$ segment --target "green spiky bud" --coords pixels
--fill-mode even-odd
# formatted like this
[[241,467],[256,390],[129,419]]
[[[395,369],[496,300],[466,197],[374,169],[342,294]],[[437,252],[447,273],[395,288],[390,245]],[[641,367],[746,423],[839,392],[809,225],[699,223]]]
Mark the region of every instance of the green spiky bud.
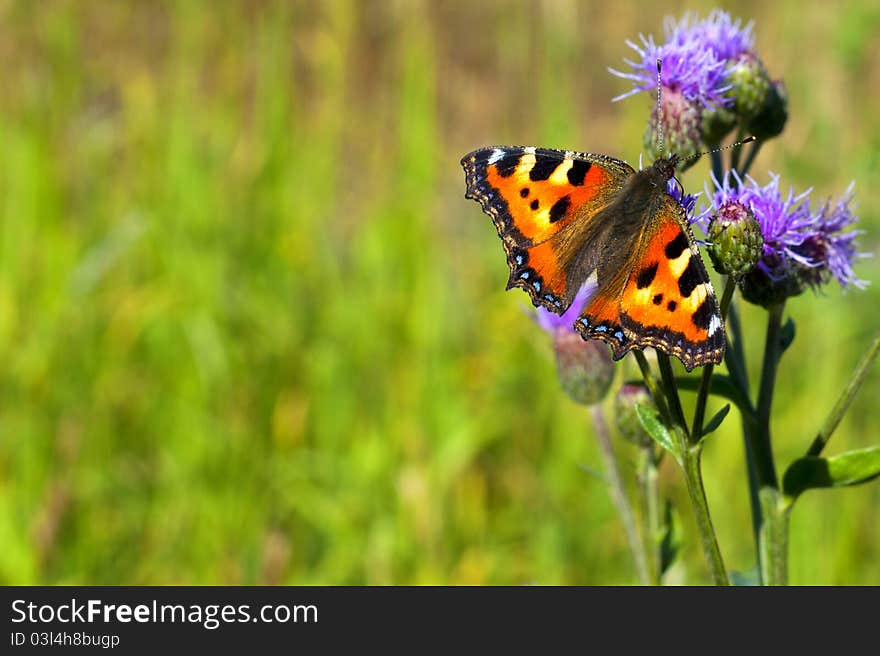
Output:
[[740,56],[738,60],[728,69],[728,80],[732,86],[731,95],[734,99],[733,110],[741,119],[747,120],[755,116],[763,107],[771,85],[768,75],[761,61],[752,54],[747,53]]
[[784,128],[788,117],[788,99],[785,87],[781,79],[772,82],[766,95],[761,110],[747,123],[747,131],[759,139],[765,140],[780,135]]
[[652,399],[646,388],[642,385],[634,385],[628,384],[622,386],[615,398],[614,403],[615,421],[621,437],[637,445],[646,446],[652,444],[653,440],[643,427],[639,419],[636,409],[637,405],[651,408],[655,407]]
[[607,346],[595,340],[585,340],[577,333],[569,329],[557,329],[554,334],[554,348],[556,355],[559,379],[563,389],[573,401],[586,405],[591,405],[601,402],[607,394],[613,381],[615,369]]
[[729,202],[720,208],[710,222],[708,234],[711,243],[709,253],[715,268],[718,272],[739,279],[753,269],[763,254],[764,242],[760,227],[752,211],[748,206],[735,202]]
[[669,153],[676,153],[683,159],[699,153],[702,140],[702,112],[698,105],[689,101],[678,91],[664,87],[661,94],[663,151],[659,151],[659,129],[660,125],[657,106],[654,108],[644,136],[644,147],[647,154],[653,159]]

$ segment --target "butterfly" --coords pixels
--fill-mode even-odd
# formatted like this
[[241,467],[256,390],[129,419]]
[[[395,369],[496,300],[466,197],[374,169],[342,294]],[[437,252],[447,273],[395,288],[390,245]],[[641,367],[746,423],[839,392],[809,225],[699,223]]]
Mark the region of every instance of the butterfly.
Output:
[[534,305],[561,314],[569,308],[579,290],[586,284],[595,289],[573,326],[584,339],[599,339],[609,344],[615,361],[631,350],[651,347],[680,359],[688,371],[697,366],[722,362],[725,346],[724,325],[715,294],[682,207],[667,191],[668,181],[674,177],[678,156],[661,157],[648,168],[637,171],[625,162],[610,156],[542,148],[498,146],[479,149],[464,156],[461,162],[466,178],[466,197],[477,201],[493,220],[506,254],[510,272],[507,290],[517,286],[528,292]]

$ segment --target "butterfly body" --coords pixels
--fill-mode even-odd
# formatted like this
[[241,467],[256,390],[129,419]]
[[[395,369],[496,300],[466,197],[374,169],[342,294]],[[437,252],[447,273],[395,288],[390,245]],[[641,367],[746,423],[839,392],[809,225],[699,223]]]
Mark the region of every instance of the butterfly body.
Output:
[[519,287],[528,292],[533,303],[560,314],[570,306],[579,290],[586,285],[594,291],[573,327],[586,339],[599,339],[608,343],[616,360],[632,349],[650,346],[681,359],[687,369],[723,360],[724,330],[718,304],[682,207],[667,192],[667,182],[674,176],[677,157],[662,158],[639,172],[620,160],[604,155],[528,147],[489,147],[472,152],[463,158],[468,198],[476,199],[492,218],[506,252],[510,273],[507,288]]

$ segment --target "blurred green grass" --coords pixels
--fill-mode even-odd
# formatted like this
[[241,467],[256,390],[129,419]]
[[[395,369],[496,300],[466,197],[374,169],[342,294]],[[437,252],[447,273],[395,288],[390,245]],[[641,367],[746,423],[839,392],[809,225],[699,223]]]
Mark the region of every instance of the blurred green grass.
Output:
[[[608,101],[625,87],[605,71],[628,54],[623,39],[659,31],[663,14],[712,8],[706,1],[649,8],[639,3],[339,2],[321,3],[204,3],[0,2],[0,53],[5,63],[0,103],[0,583],[92,584],[633,583],[624,537],[602,484],[577,466],[598,462],[586,413],[559,394],[549,343],[524,314],[525,296],[504,293],[505,263],[490,221],[464,196],[459,156],[489,143],[520,143],[581,149],[637,159],[649,100]],[[876,253],[880,226],[879,63],[875,55],[880,16],[876,3],[803,4],[790,1],[725,3],[735,15],[755,19],[760,53],[773,75],[785,78],[791,98],[789,129],[761,153],[754,174],[776,170],[797,187],[831,195],[855,179],[866,252]],[[799,334],[781,369],[774,424],[780,466],[802,452],[878,324],[880,292],[876,283],[863,292],[807,294],[789,303]],[[793,514],[791,576],[797,584],[880,584],[880,485],[804,496]],[[741,443],[733,416],[713,439],[705,457],[708,494],[728,565],[744,571],[753,558]],[[876,444],[880,377],[875,369],[828,452]],[[663,482],[682,508],[685,549],[672,580],[702,583],[706,575],[677,473],[669,468]],[[762,312],[744,307],[754,373],[762,341]],[[867,259],[857,267],[862,278],[880,281],[878,261]],[[685,186],[702,188],[708,163],[687,172]]]

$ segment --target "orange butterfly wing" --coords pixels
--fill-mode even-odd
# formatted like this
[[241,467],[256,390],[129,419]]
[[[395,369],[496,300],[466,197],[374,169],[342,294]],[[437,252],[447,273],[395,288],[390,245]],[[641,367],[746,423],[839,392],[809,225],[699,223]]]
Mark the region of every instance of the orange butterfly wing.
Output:
[[619,359],[630,350],[650,346],[679,358],[689,372],[695,366],[722,362],[725,345],[723,321],[714,291],[681,207],[672,197],[664,194],[660,209],[646,224],[640,238],[632,268],[622,286],[600,288],[574,325],[584,338],[597,338],[611,344],[614,359]]
[[510,271],[507,288],[520,287],[528,292],[534,305],[541,305],[559,314],[566,309],[584,281],[571,276],[561,243],[569,226],[591,219],[611,202],[633,170],[627,163],[607,156],[550,149],[522,147],[489,147],[465,155],[461,162],[466,174],[467,198],[475,199],[493,219],[504,246]]

